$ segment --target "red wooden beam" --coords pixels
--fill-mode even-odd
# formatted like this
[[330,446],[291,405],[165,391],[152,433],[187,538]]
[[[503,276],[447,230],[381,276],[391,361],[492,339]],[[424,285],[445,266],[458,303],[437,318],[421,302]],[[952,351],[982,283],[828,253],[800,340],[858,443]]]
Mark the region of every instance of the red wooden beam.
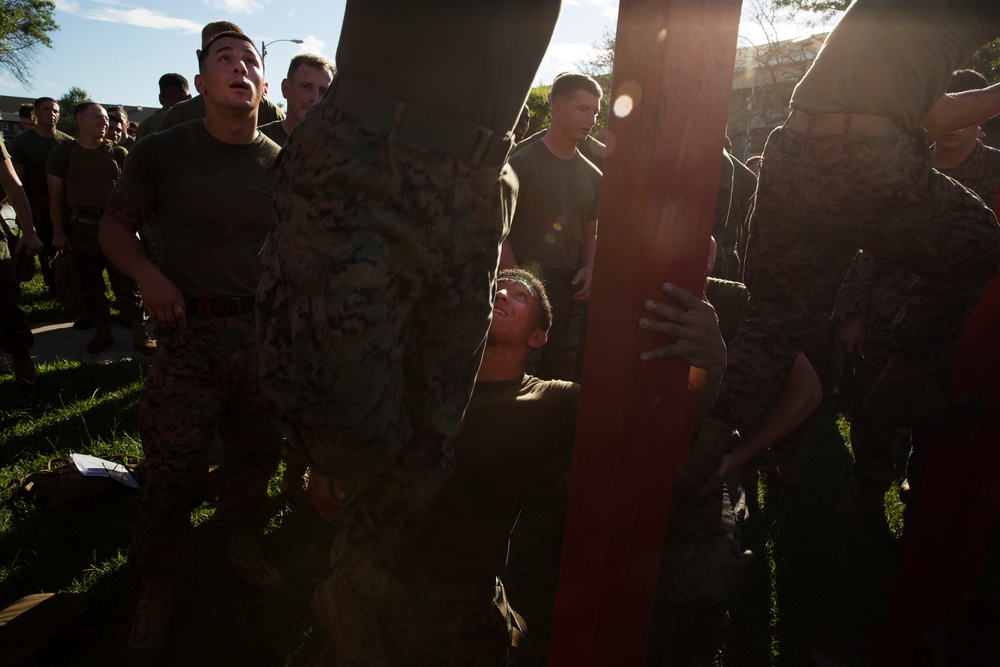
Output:
[[664,300],[660,285],[668,281],[701,293],[721,167],[721,155],[732,82],[741,0],[622,0],[619,11],[607,154],[599,219],[600,229],[566,529],[549,662],[552,666],[643,665],[675,470],[687,452],[690,435],[686,364],[673,360],[643,364],[637,360],[641,351],[663,344],[663,340],[637,328],[645,299]]

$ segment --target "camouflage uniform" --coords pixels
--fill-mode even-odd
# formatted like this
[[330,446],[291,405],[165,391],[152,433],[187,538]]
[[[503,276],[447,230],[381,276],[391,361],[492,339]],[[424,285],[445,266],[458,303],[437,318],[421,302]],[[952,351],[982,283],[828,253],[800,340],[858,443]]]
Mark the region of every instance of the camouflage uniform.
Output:
[[189,529],[191,509],[200,501],[211,447],[216,431],[220,432],[227,447],[225,463],[219,468],[220,486],[217,515],[224,526],[257,526],[265,512],[267,482],[278,464],[278,438],[276,408],[261,391],[255,374],[258,362],[253,315],[247,314],[231,317],[200,317],[187,313],[187,328],[162,330],[140,404],[140,429],[147,468],[147,489],[136,524],[130,558],[147,574],[167,572],[178,556],[178,539]]
[[[861,408],[863,400],[889,361],[893,322],[905,304],[908,291],[917,279],[913,274],[879,260],[873,252],[858,253],[851,270],[850,278],[838,301],[838,311],[845,313],[860,313],[866,317],[866,334],[863,358],[854,360],[854,376],[857,401],[850,411],[851,442],[855,458],[854,474],[861,492],[884,494],[889,489],[897,474],[892,455],[900,445],[906,446],[910,436],[908,429],[894,428],[865,417]],[[957,181],[980,197],[986,205],[993,207],[1000,187],[1000,151],[977,142],[975,149],[963,163],[955,167],[941,170],[943,174]],[[924,443],[929,439],[914,432],[914,452],[919,458],[927,452],[918,452],[918,443]],[[922,468],[921,462],[910,459],[915,472]],[[910,486],[918,487],[917,473]],[[952,339],[953,348],[958,339]]]
[[731,347],[715,414],[730,424],[743,425],[761,417],[781,388],[796,355],[814,342],[830,317],[838,289],[857,247],[863,247],[923,277],[910,290],[906,309],[898,321],[891,353],[907,359],[932,359],[940,369],[950,366],[949,351],[988,280],[996,273],[1000,256],[1000,230],[994,217],[978,198],[935,170],[926,135],[921,129],[880,138],[860,135],[815,135],[778,127],[769,137],[759,183],[747,273],[752,296],[749,313]]
[[143,323],[143,314],[138,285],[105,258],[99,244],[99,225],[105,203],[120,173],[120,161],[124,161],[125,149],[102,146],[96,149],[85,149],[74,141],[65,143],[53,149],[47,169],[49,173],[63,180],[65,188],[65,206],[63,226],[77,260],[78,275],[86,313],[96,322],[107,322],[110,318],[104,273],[106,267],[123,323],[132,327]]
[[20,298],[20,288],[15,272],[8,239],[5,228],[0,228],[0,351],[11,353],[29,350],[33,345],[33,335],[24,313],[19,306]]
[[671,502],[671,510],[661,570],[661,588],[665,594],[668,612],[666,656],[665,665],[713,665],[728,626],[728,610],[739,588],[749,556],[741,546],[742,530],[748,514],[743,490],[737,478],[733,478],[704,497],[698,498],[676,494]]
[[301,122],[279,159],[274,185],[276,220],[262,256],[265,269],[258,292],[258,326],[261,336],[260,382],[282,409],[285,434],[298,443],[313,469],[346,478],[362,477],[348,514],[346,544],[326,588],[339,620],[353,638],[334,637],[338,651],[360,650],[360,654],[340,654],[344,664],[379,648],[374,623],[376,601],[384,589],[405,529],[416,522],[452,471],[455,459],[448,438],[458,430],[473,387],[490,320],[499,244],[508,227],[510,185],[496,164],[477,167],[415,144],[391,145],[384,130],[363,125],[337,109],[328,93]]

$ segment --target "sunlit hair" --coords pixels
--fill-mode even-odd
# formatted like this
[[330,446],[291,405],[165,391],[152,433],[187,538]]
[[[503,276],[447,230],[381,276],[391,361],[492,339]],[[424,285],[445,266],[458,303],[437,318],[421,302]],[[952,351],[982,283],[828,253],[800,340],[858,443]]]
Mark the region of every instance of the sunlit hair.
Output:
[[333,63],[324,57],[315,54],[307,53],[302,53],[293,57],[290,62],[286,78],[291,80],[295,73],[301,65],[308,65],[327,72],[332,75],[335,75],[336,71]]
[[986,88],[989,84],[986,78],[980,73],[971,69],[964,69],[953,72],[947,91],[949,93],[961,92]]
[[31,119],[34,109],[34,105],[30,103],[25,103],[19,106],[19,117],[23,119]]
[[536,316],[539,321],[539,328],[548,333],[552,323],[552,307],[543,283],[533,274],[523,269],[515,268],[500,271],[497,278],[498,285],[503,282],[520,282],[527,286],[532,293],[537,307]]
[[202,30],[202,49],[204,50],[208,44],[220,34],[226,32],[231,32],[241,34],[245,34],[236,24],[229,21],[220,20],[211,22],[205,25]]
[[128,113],[122,105],[106,108],[109,118],[117,118],[125,128],[128,123]]
[[558,97],[563,98],[571,96],[579,90],[584,90],[598,97],[599,99],[603,97],[603,92],[597,81],[589,76],[580,73],[572,72],[564,72],[557,75],[553,81],[550,94],[553,99]]
[[90,108],[100,106],[99,104],[92,101],[87,101],[77,104],[74,108],[74,117],[78,117]]
[[38,109],[41,105],[47,102],[52,102],[58,104],[57,100],[53,98],[49,97],[41,97],[33,101],[33,105],[34,109]]

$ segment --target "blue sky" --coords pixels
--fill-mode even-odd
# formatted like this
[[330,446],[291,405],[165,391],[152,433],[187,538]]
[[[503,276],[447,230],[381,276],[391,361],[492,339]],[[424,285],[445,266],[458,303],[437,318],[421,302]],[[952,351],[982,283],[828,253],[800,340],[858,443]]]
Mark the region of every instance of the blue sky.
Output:
[[[344,0],[178,0],[168,1],[112,0],[56,0],[56,20],[61,29],[52,34],[53,48],[40,50],[30,86],[22,86],[9,78],[0,78],[0,94],[30,97],[49,96],[59,98],[74,85],[84,89],[99,102],[157,107],[157,80],[163,73],[177,71],[192,81],[197,69],[194,52],[200,43],[199,30],[209,21],[225,18],[236,23],[257,42],[293,38],[304,40],[301,46],[285,42],[268,46],[268,77],[271,99],[280,100],[280,83],[289,59],[300,51],[310,51],[334,58],[344,11]],[[548,82],[558,73],[585,61],[605,31],[615,29],[618,0],[563,0],[563,9],[552,44],[541,66],[536,83]],[[762,34],[747,20],[741,27],[742,43],[764,41]],[[785,25],[781,37],[804,36],[808,29]],[[747,6],[761,0],[743,0]]]

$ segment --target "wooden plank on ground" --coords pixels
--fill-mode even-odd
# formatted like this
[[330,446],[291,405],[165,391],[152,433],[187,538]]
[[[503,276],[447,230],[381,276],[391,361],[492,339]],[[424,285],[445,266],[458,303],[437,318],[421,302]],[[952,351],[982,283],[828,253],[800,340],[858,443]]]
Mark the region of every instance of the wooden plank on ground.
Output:
[[688,449],[687,367],[677,360],[640,364],[639,353],[664,342],[637,327],[645,299],[663,299],[662,282],[672,282],[692,291],[701,292],[721,166],[721,154],[731,87],[741,0],[622,0],[619,11],[608,143],[599,222],[600,228],[566,530],[549,661],[550,666],[636,666],[644,663],[651,611],[676,468]]

